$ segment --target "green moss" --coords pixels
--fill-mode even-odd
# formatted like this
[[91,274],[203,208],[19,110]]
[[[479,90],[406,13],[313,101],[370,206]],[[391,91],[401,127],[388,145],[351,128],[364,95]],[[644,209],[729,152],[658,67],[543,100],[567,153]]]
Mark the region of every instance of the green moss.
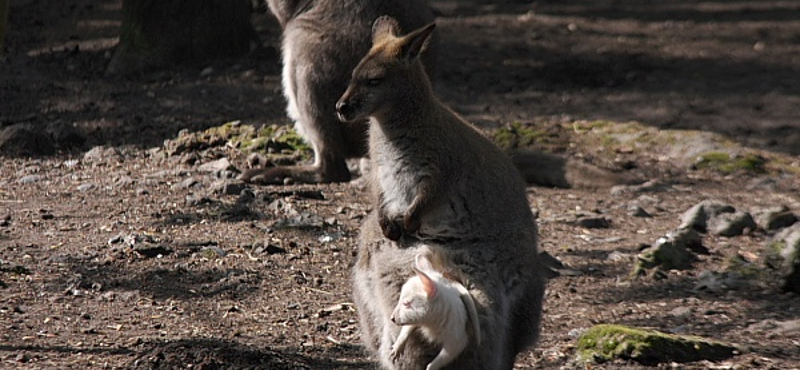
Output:
[[256,128],[250,125],[245,125],[236,120],[219,126],[210,128],[201,132],[193,133],[184,133],[174,140],[170,140],[166,145],[167,151],[170,155],[180,154],[189,151],[203,150],[207,148],[228,145],[244,152],[261,152],[269,154],[289,152],[293,154],[298,154],[302,157],[308,157],[312,155],[310,147],[299,134],[291,128],[283,126],[273,125]]
[[759,155],[752,153],[748,153],[742,156],[733,156],[724,152],[708,152],[699,156],[697,161],[694,166],[697,169],[709,169],[719,171],[725,173],[731,173],[740,171],[761,173],[765,172],[766,159]]
[[537,128],[533,125],[524,125],[518,121],[505,126],[505,127],[495,130],[493,140],[499,147],[507,149],[519,147],[527,147],[539,143],[544,138],[548,136],[547,132]]
[[656,331],[629,327],[620,325],[597,325],[584,333],[578,340],[576,351],[580,362],[601,363],[616,359],[633,360],[643,364],[650,365],[667,362],[677,362],[682,363],[703,360],[720,360],[731,357],[736,353],[736,349],[730,345],[697,337],[672,335]]

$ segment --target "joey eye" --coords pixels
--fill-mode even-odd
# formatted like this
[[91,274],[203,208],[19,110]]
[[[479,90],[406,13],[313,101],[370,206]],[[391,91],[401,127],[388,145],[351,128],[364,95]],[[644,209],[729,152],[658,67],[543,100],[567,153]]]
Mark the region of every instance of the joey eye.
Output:
[[403,301],[402,303],[404,307],[409,308],[411,307],[412,303],[411,301]]

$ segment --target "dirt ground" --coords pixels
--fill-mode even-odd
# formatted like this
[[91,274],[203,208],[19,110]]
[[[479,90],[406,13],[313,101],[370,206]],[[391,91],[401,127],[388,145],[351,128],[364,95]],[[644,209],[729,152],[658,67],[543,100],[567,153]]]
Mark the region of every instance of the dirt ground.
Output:
[[[178,136],[178,131],[196,132],[237,119],[246,125],[288,124],[280,91],[279,33],[269,14],[253,15],[263,46],[246,56],[121,77],[104,76],[120,24],[120,0],[12,1],[5,55],[0,58],[0,128],[23,127],[51,136],[56,154],[31,156],[6,152],[0,167],[0,368],[31,369],[139,368],[144,369],[374,369],[360,347],[356,314],[350,299],[349,273],[360,222],[370,208],[361,182],[315,186],[247,187],[198,167],[223,156],[240,170],[247,168],[246,154],[225,144],[170,156],[163,143]],[[690,129],[712,133],[798,168],[800,146],[800,4],[792,1],[502,1],[431,1],[438,12],[443,49],[436,87],[445,102],[487,131],[514,122],[549,128],[572,127],[587,121],[637,122],[660,129]],[[785,205],[800,215],[800,170],[734,173],[695,169],[663,152],[645,153],[586,145],[553,128],[552,151],[669,184],[654,191],[612,194],[607,190],[529,188],[529,200],[539,214],[541,248],[565,263],[573,273],[553,278],[548,285],[541,341],[518,359],[518,369],[571,369],[576,335],[596,323],[618,323],[717,339],[741,345],[741,354],[719,363],[661,364],[659,368],[800,369],[800,331],[779,331],[779,324],[800,319],[800,295],[781,292],[775,279],[757,280],[737,289],[697,289],[703,271],[718,271],[732,254],[757,262],[770,235],[759,231],[731,238],[704,235],[703,244],[710,249],[690,270],[668,272],[661,280],[628,277],[638,249],[677,227],[680,214],[703,199],[719,199],[741,209]],[[584,212],[598,212],[612,221],[609,228],[587,229],[565,220]],[[595,368],[648,368],[634,362],[616,361]],[[633,217],[628,210],[631,205],[642,206],[652,217]]]

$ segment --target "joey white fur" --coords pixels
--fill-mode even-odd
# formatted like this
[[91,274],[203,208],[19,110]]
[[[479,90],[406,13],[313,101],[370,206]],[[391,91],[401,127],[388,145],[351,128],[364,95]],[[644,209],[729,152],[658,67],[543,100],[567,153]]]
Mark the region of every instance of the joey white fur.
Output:
[[394,361],[401,355],[409,337],[414,330],[418,329],[428,341],[443,347],[432,362],[427,365],[426,370],[438,370],[453,361],[469,344],[467,324],[471,322],[476,343],[480,344],[480,325],[474,301],[466,288],[458,282],[447,279],[439,272],[434,270],[429,260],[423,254],[417,254],[414,269],[415,274],[402,287],[399,301],[391,316],[391,320],[396,324],[402,326],[400,333],[392,347],[391,357]]

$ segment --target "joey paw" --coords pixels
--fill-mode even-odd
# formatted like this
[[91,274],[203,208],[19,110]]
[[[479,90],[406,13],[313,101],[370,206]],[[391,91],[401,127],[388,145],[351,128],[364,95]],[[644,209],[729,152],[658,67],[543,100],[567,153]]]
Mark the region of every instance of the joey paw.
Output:
[[402,350],[395,345],[393,345],[391,350],[390,357],[393,362],[396,362],[399,358],[401,354]]

